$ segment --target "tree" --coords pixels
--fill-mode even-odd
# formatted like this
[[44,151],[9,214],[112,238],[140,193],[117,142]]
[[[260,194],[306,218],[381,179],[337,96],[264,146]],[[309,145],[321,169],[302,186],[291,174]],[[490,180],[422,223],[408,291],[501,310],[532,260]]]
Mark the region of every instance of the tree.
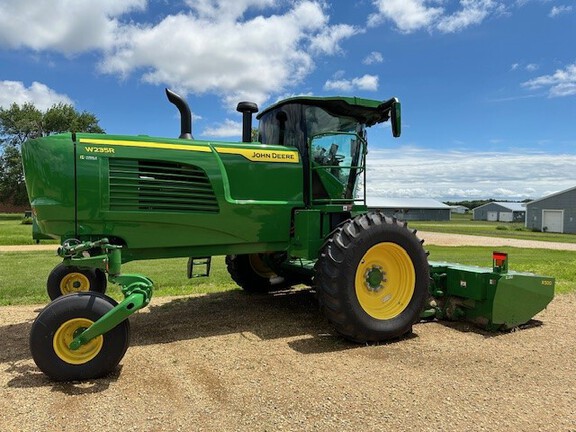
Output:
[[25,205],[28,203],[28,199],[22,171],[22,164],[19,149],[14,145],[6,145],[0,157],[0,200],[18,206]]
[[0,200],[14,205],[25,205],[28,201],[24,180],[21,158],[21,146],[26,140],[68,131],[98,133],[104,133],[103,129],[99,126],[97,117],[93,114],[86,112],[78,112],[72,105],[60,103],[52,106],[46,112],[42,112],[29,102],[21,105],[14,103],[8,109],[0,108]]

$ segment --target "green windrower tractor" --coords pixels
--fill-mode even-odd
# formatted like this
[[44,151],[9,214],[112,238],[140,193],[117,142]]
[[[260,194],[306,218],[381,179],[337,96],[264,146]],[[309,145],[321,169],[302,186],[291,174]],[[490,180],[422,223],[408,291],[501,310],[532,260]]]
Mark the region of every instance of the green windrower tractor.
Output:
[[[128,317],[151,302],[153,282],[141,274],[122,274],[121,264],[135,260],[188,256],[188,277],[209,275],[211,256],[226,255],[226,266],[233,280],[247,292],[262,293],[299,284],[314,286],[321,309],[339,334],[350,340],[365,343],[401,337],[421,318],[464,319],[490,330],[507,329],[526,323],[554,298],[554,278],[507,271],[507,255],[495,252],[491,269],[430,262],[420,239],[403,222],[366,208],[366,128],[390,120],[393,137],[401,132],[400,104],[397,98],[381,101],[344,97],[294,97],[276,103],[259,113],[258,143],[251,140],[252,115],[259,111],[255,103],[240,102],[237,110],[243,114],[242,142],[201,141],[192,139],[190,110],[184,99],[167,89],[167,97],[180,111],[181,133],[178,139],[137,136],[67,133],[27,141],[21,148],[26,182],[34,219],[34,236],[57,238],[61,243],[58,253],[64,260],[48,275],[47,290],[52,301],[40,312],[31,329],[30,344],[33,360],[41,370],[54,380],[80,380],[100,377],[115,369],[127,350],[130,334]],[[108,282],[118,284],[125,298],[119,304],[105,294]]]

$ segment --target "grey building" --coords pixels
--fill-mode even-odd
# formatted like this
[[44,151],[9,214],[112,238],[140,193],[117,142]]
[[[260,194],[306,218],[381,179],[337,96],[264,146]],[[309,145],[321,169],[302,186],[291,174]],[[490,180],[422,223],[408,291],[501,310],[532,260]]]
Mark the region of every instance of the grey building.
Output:
[[451,218],[451,207],[443,203],[433,199],[407,198],[391,198],[367,197],[367,205],[369,209],[382,211],[386,215],[395,217],[401,220],[409,221],[410,220],[420,220],[449,221]]
[[469,212],[469,208],[461,205],[456,205],[458,206],[451,206],[451,211],[452,213],[461,214],[465,214]]
[[576,187],[574,187],[539,199],[526,204],[527,213],[526,218],[526,227],[537,230],[542,231],[564,233],[576,233]]
[[526,211],[525,204],[521,203],[501,202],[491,202],[473,209],[473,220],[499,221],[504,222],[524,222]]

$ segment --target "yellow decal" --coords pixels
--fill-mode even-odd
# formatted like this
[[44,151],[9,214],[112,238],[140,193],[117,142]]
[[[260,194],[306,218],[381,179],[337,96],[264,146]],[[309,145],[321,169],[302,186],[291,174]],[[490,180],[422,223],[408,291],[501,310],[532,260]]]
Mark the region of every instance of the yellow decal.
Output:
[[202,152],[211,152],[210,147],[206,146],[190,145],[166,143],[155,142],[139,141],[114,140],[108,139],[84,138],[80,138],[80,143],[94,144],[99,145],[109,145],[131,147],[150,148],[161,149],[180,150]]
[[299,155],[297,151],[270,150],[254,149],[229,148],[227,147],[216,147],[216,152],[223,154],[229,154],[240,155],[251,161],[260,162],[269,162],[292,163],[299,163]]

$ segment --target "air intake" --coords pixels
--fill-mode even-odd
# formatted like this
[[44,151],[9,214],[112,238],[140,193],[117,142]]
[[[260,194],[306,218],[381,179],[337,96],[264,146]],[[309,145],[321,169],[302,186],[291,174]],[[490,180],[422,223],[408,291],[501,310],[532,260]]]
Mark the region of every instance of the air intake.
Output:
[[211,184],[206,174],[201,168],[190,165],[172,162],[110,158],[109,166],[110,210],[115,211],[176,212],[190,212],[215,213],[219,211],[218,203]]

